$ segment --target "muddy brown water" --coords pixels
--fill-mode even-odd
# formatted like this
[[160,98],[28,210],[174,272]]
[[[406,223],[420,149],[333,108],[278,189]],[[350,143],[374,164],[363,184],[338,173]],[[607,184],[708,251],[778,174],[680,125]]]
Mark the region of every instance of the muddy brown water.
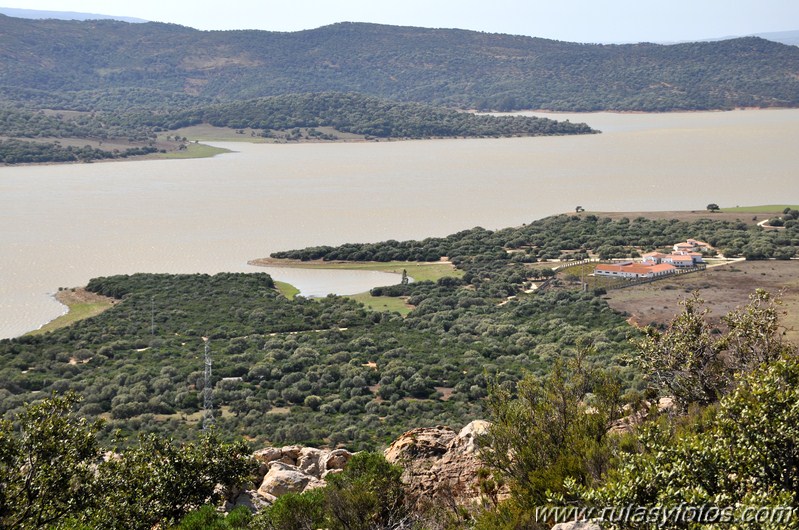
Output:
[[[574,137],[410,141],[283,145],[220,143],[236,152],[209,159],[140,161],[0,168],[0,337],[16,336],[37,327],[62,313],[64,308],[51,297],[58,288],[84,285],[91,277],[121,273],[255,271],[247,262],[277,250],[315,245],[441,236],[475,226],[494,228],[517,225],[580,206],[590,210],[623,211],[702,209],[709,203],[728,205],[799,203],[799,109],[668,114],[557,114],[549,117],[586,122],[604,134]],[[394,276],[363,271],[269,269],[274,278],[296,284],[305,295],[349,294],[396,281]]]

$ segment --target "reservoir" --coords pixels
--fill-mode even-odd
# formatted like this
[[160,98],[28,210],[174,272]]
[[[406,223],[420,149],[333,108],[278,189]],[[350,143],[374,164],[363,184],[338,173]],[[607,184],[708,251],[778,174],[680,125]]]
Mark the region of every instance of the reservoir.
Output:
[[724,206],[795,203],[799,197],[799,110],[744,111],[655,114],[555,114],[547,117],[584,122],[604,132],[598,135],[526,138],[298,144],[294,145],[232,143],[219,145],[236,151],[210,159],[137,161],[0,168],[0,337],[12,337],[36,328],[64,311],[51,297],[58,288],[84,285],[91,277],[133,272],[172,272],[267,271],[277,279],[296,284],[305,295],[348,294],[399,281],[395,276],[361,271],[302,271],[295,269],[262,269],[246,265],[248,260],[267,256],[273,251],[317,245],[441,236],[476,226],[492,229],[522,224],[552,214],[573,211],[577,205],[594,211],[703,210],[709,202]]

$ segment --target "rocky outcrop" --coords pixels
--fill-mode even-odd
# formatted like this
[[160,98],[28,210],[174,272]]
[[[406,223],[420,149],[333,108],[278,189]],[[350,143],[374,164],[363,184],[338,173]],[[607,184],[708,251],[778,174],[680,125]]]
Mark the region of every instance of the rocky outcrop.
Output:
[[275,462],[270,465],[269,470],[263,479],[257,493],[267,498],[269,496],[278,497],[287,493],[302,493],[313,480],[320,481],[317,477],[305,473],[297,467],[280,462]]
[[453,502],[459,504],[477,503],[481,498],[478,480],[478,471],[483,467],[478,455],[478,443],[477,438],[487,430],[489,423],[482,420],[476,420],[467,425],[458,433],[448,427],[418,428],[404,433],[385,450],[387,461],[404,467],[403,480],[407,486],[410,496],[418,502]]
[[[417,428],[403,434],[385,450],[386,460],[404,467],[403,478],[409,497],[420,505],[442,503],[463,505],[481,501],[478,473],[482,466],[478,454],[479,448],[478,437],[487,430],[490,423],[476,419],[458,432],[447,427]],[[252,486],[248,489],[232,493],[225,509],[230,510],[237,506],[245,506],[254,511],[258,511],[286,493],[298,493],[325,486],[325,477],[343,469],[352,456],[349,451],[342,449],[329,450],[297,446],[288,446],[280,448],[269,447],[258,450],[252,456],[260,464]]]
[[231,510],[238,506],[245,506],[254,512],[274,502],[276,498],[287,493],[298,493],[325,486],[324,477],[342,470],[353,454],[343,449],[327,450],[296,446],[288,446],[280,448],[270,447],[258,450],[252,456],[260,464],[254,482],[258,489],[248,489],[237,492],[229,498],[226,509]]

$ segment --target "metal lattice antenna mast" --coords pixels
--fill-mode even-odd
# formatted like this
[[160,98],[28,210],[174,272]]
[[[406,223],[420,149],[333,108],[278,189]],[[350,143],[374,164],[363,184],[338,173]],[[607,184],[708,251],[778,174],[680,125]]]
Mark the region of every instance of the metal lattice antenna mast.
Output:
[[204,365],[204,379],[203,402],[203,423],[202,430],[205,431],[214,423],[212,396],[212,360],[210,352],[210,342],[208,338],[204,338],[205,342]]

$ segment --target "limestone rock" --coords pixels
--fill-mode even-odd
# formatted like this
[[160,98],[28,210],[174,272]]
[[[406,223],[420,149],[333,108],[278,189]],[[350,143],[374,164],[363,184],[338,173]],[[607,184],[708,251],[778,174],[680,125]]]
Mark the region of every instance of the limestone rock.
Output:
[[261,449],[253,453],[253,457],[259,464],[259,468],[256,474],[257,483],[261,481],[268,471],[271,463],[282,458],[282,451],[278,448],[269,447],[267,448]]
[[477,438],[482,435],[486,434],[490,425],[490,422],[483,420],[474,420],[465,426],[459,433],[452,443],[459,443],[465,453],[474,453],[478,449]]
[[328,454],[324,465],[323,472],[343,469],[352,456],[352,453],[344,449],[337,449],[332,451]]
[[261,465],[255,476],[255,484],[261,484],[257,491],[232,492],[228,499],[228,508],[232,509],[235,505],[242,504],[253,510],[257,510],[264,505],[271,504],[278,497],[286,493],[299,493],[312,489],[325,487],[324,477],[331,473],[340,472],[353,455],[345,449],[325,450],[294,445],[280,448],[270,447],[261,449],[253,453],[253,457]]
[[482,468],[482,463],[478,457],[477,437],[487,429],[490,424],[480,419],[466,426],[457,434],[451,429],[445,427],[419,428],[406,432],[390,445],[385,454],[387,461],[404,466],[403,481],[407,486],[410,497],[418,503],[448,501],[453,501],[459,504],[467,504],[479,501],[478,470]]
[[324,480],[327,476],[331,474],[339,473],[343,470],[341,469],[328,469],[323,472],[320,478]]
[[278,460],[282,457],[282,453],[281,449],[272,447],[268,447],[255,451],[252,456],[260,463],[265,463],[267,464],[273,461]]
[[384,453],[387,460],[391,463],[402,465],[406,461],[441,457],[445,453],[449,444],[456,435],[454,431],[447,427],[438,426],[431,428],[416,428],[403,434],[388,447]]
[[314,448],[302,448],[297,459],[297,467],[302,471],[317,478],[321,476],[324,463],[322,459],[325,454],[322,450]]
[[295,466],[290,465],[279,462],[273,462],[263,480],[258,490],[259,494],[265,496],[270,495],[278,497],[287,493],[301,493],[314,477],[304,473]]
[[230,506],[226,506],[226,511],[228,512],[240,506],[244,506],[250,510],[250,512],[255,513],[272,504],[276,499],[276,497],[269,495],[264,497],[260,495],[255,491],[249,490],[245,490],[237,495]]
[[[477,420],[467,425],[458,433],[447,427],[418,428],[407,432],[401,436],[386,449],[385,456],[389,462],[402,465],[404,469],[403,476],[410,498],[421,504],[445,501],[466,504],[480,500],[478,471],[483,466],[478,457],[478,438],[491,426],[487,421]],[[343,449],[328,450],[296,446],[286,446],[281,448],[265,448],[255,452],[253,456],[260,465],[260,471],[256,478],[259,488],[255,491],[234,492],[228,497],[230,506],[244,505],[255,511],[275,501],[277,497],[289,493],[298,493],[325,486],[325,477],[332,473],[341,472],[353,454]]]
[[311,490],[325,487],[326,483],[323,479],[312,478],[305,487],[303,491],[307,491]]
[[290,460],[296,462],[300,455],[302,448],[301,446],[286,446],[281,449],[283,459]]

